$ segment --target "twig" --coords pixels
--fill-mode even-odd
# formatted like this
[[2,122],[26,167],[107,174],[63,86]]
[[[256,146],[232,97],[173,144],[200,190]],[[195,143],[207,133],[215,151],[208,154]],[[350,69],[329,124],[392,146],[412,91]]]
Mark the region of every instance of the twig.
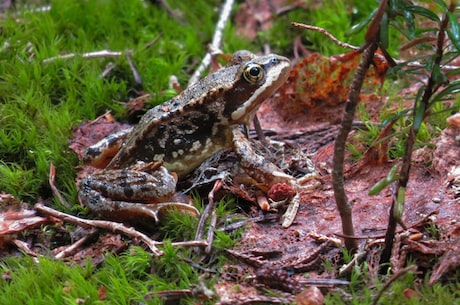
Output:
[[296,22],[291,22],[291,26],[309,30],[310,30],[318,32],[322,34],[328,38],[333,42],[338,45],[344,48],[349,49],[356,51],[360,49],[359,47],[348,44],[341,41],[335,37],[330,33],[326,30],[320,27],[309,25],[304,24]]
[[62,259],[69,256],[74,254],[79,248],[89,240],[94,237],[97,232],[97,231],[94,227],[90,232],[80,239],[71,245],[67,247],[66,248],[55,255],[55,259]]
[[[208,242],[204,240],[190,240],[192,241],[175,242],[171,242],[171,246],[176,247],[206,247],[208,246]],[[156,242],[157,246],[161,246],[165,244],[162,242]]]
[[179,11],[171,8],[167,2],[166,0],[159,0],[159,5],[163,7],[169,15],[175,19],[175,20],[181,24],[184,24],[182,13]]
[[359,248],[357,252],[354,253],[352,260],[348,263],[340,267],[338,275],[342,276],[346,274],[350,274],[354,267],[360,263],[365,257],[367,253],[364,248],[366,244],[362,244]]
[[52,163],[50,163],[49,179],[49,183],[53,193],[64,206],[68,208],[71,208],[72,205],[65,200],[57,188],[54,183],[56,170],[54,164]]
[[159,34],[145,45],[144,48],[147,49],[148,49],[159,41],[160,38],[162,37],[163,33],[161,33]]
[[[93,228],[95,227],[107,230],[112,232],[121,233],[134,239],[137,238],[146,244],[151,250],[153,254],[159,256],[164,253],[158,249],[157,246],[161,246],[165,243],[152,240],[146,235],[134,229],[134,228],[125,226],[124,224],[110,221],[98,220],[88,220],[64,213],[45,206],[42,204],[37,203],[34,207],[36,210],[44,214],[49,215],[80,226],[86,228]],[[174,247],[205,247],[209,244],[203,240],[192,240],[194,241],[173,242],[170,244]]]
[[204,267],[198,263],[194,262],[192,259],[184,257],[181,257],[180,260],[185,262],[189,264],[192,267],[204,272],[204,273],[217,274],[218,271],[216,269],[212,269]]
[[45,206],[42,204],[38,203],[34,205],[34,209],[44,214],[49,215],[80,226],[87,228],[95,227],[123,234],[132,238],[137,238],[143,242],[149,247],[153,254],[159,256],[164,253],[155,246],[159,244],[147,236],[131,227],[127,227],[120,223],[108,221],[98,220],[90,220],[84,219],[61,212]]
[[93,58],[114,57],[119,57],[123,55],[123,52],[119,52],[107,50],[100,50],[102,51],[97,51],[86,53],[78,54],[80,53],[73,53],[51,57],[43,60],[44,63],[48,63],[56,60],[63,59],[68,59],[73,58],[79,56],[85,58]]
[[126,51],[126,59],[128,63],[134,78],[136,84],[138,85],[142,85],[142,78],[140,75],[131,59],[132,51],[128,51],[127,53]]
[[253,121],[253,125],[256,132],[258,138],[262,145],[267,147],[269,144],[266,138],[262,128],[259,120],[257,114],[254,117]]
[[41,257],[37,253],[30,249],[27,243],[23,241],[16,239],[15,238],[12,242],[16,245],[17,248],[21,250],[28,255],[32,257],[35,263],[38,263],[38,261],[37,257]]
[[[233,4],[234,0],[226,0],[222,8],[219,21],[218,21],[210,47],[211,50],[216,50],[220,49],[222,38],[222,33],[225,26],[229,18],[230,14]],[[201,75],[206,68],[210,65],[211,61],[211,55],[208,51],[197,69],[189,80],[188,85],[189,86],[195,83],[199,80]]]
[[[209,192],[208,197],[208,203],[201,216],[196,232],[195,236],[195,240],[201,240],[204,233],[204,228],[207,220],[212,213],[214,209],[215,204],[214,195],[217,190],[221,188],[223,184],[221,180],[216,180],[214,184],[213,189]],[[211,223],[208,231],[207,238],[208,245],[206,249],[207,251],[211,250],[207,248],[212,244],[214,227],[215,227],[215,223]]]
[[103,78],[105,78],[116,66],[116,64],[112,62],[109,62],[105,67],[103,72],[102,72],[100,77]]
[[214,237],[214,231],[216,226],[217,220],[217,214],[215,208],[212,212],[211,217],[211,219],[207,235],[207,239],[208,244],[205,249],[205,253],[208,254],[210,254],[212,249],[212,244]]
[[[344,235],[353,236],[354,232],[352,217],[352,208],[345,193],[344,184],[344,161],[346,140],[351,129],[356,108],[359,100],[359,96],[366,72],[372,60],[373,55],[377,48],[377,43],[372,43],[364,50],[363,57],[357,68],[350,90],[348,98],[346,102],[345,111],[343,115],[342,122],[334,145],[333,168],[332,174],[335,199],[342,221],[342,230]],[[356,240],[352,239],[346,238],[345,243],[347,249],[351,249],[356,248]]]
[[282,219],[282,228],[286,228],[290,227],[294,220],[297,214],[298,209],[300,205],[300,195],[298,192],[292,199],[288,206],[287,211],[283,214]]
[[[354,236],[354,231],[352,213],[352,208],[348,200],[344,187],[344,170],[345,148],[348,135],[352,129],[353,121],[356,109],[359,102],[360,93],[367,71],[373,60],[376,51],[378,47],[378,36],[379,31],[370,27],[366,34],[366,41],[362,48],[363,52],[362,58],[356,70],[350,89],[346,103],[341,125],[334,145],[333,168],[332,173],[334,193],[335,200],[340,214],[342,225],[342,230],[344,235]],[[345,238],[345,245],[348,250],[356,249],[358,243],[355,239]],[[387,5],[387,0],[380,1],[379,11],[383,11]],[[373,20],[370,24],[379,24],[379,20]],[[372,36],[368,33],[373,33],[377,36]],[[381,14],[376,14],[376,17],[381,16]]]
[[[301,28],[318,32],[322,34],[328,38],[333,42],[338,45],[344,48],[349,49],[356,51],[360,49],[359,47],[342,42],[339,40],[326,30],[320,27],[294,22],[291,23],[291,26]],[[442,65],[441,68],[442,71],[449,71],[458,70],[460,66],[450,65]],[[426,66],[425,64],[415,61],[407,64],[407,67],[416,67],[425,68]],[[393,60],[397,64],[402,64],[407,62],[403,60]]]

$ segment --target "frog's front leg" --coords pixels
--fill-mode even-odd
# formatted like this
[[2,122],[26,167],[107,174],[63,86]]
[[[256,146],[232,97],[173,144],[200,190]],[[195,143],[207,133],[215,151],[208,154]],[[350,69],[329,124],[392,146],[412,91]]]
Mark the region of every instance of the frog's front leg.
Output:
[[147,164],[139,164],[133,167],[117,170],[107,170],[87,176],[79,182],[79,196],[82,203],[92,211],[104,218],[112,220],[138,224],[139,220],[153,219],[158,223],[158,212],[173,208],[195,215],[199,214],[197,210],[192,206],[187,204],[172,202],[167,202],[175,192],[176,183],[176,179],[167,169],[162,166],[158,167],[151,163]]
[[249,141],[245,136],[240,129],[236,128],[233,131],[233,143],[234,149],[240,160],[240,165],[250,177],[263,186],[269,188],[278,183],[284,183],[296,188],[296,180],[293,176],[286,174],[274,164],[256,153],[251,146]]
[[[282,217],[282,227],[286,228],[290,226],[293,222],[300,204],[300,191],[312,189],[317,187],[319,183],[315,183],[309,186],[304,186],[299,184],[297,179],[290,175],[288,175],[283,172],[274,164],[266,160],[261,156],[256,154],[252,148],[248,140],[239,129],[234,129],[233,133],[234,149],[240,159],[240,164],[241,166],[249,176],[266,187],[270,188],[278,183],[284,183],[294,188],[296,192],[295,196],[291,199],[286,211]],[[314,175],[310,177],[316,177]]]

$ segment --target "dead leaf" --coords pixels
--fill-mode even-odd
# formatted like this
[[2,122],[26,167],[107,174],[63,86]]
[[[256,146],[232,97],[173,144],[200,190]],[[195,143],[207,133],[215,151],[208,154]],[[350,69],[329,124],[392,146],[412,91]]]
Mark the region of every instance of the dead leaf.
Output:
[[83,123],[78,126],[72,131],[73,139],[70,140],[69,148],[70,148],[76,153],[80,160],[82,160],[83,151],[88,147],[96,143],[105,137],[118,131],[126,129],[131,127],[130,125],[122,123],[117,122],[110,116],[104,115],[99,117],[94,120]]
[[19,233],[23,231],[35,228],[47,222],[47,218],[37,216],[34,210],[23,209],[18,211],[11,210],[0,212],[0,237],[6,235]]

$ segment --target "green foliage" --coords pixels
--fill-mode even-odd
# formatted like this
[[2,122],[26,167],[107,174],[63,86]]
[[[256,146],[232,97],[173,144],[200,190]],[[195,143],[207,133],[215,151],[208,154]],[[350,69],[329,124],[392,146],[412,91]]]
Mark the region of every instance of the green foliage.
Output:
[[[460,84],[458,80],[447,81],[450,76],[458,75],[459,69],[442,70],[437,66],[433,66],[437,55],[435,51],[436,45],[431,38],[436,39],[441,21],[439,16],[448,9],[444,1],[427,4],[428,8],[424,6],[420,6],[409,1],[389,1],[389,7],[386,13],[388,18],[383,20],[388,23],[384,30],[388,36],[385,40],[398,46],[405,44],[416,50],[416,55],[406,60],[401,60],[399,64],[389,70],[386,77],[386,82],[383,88],[382,95],[391,97],[380,113],[380,120],[386,124],[391,121],[397,119],[390,136],[375,142],[381,129],[370,126],[367,130],[362,130],[355,138],[363,145],[364,149],[391,138],[388,156],[392,159],[402,157],[405,151],[405,145],[409,128],[414,125],[417,131],[417,140],[414,147],[415,149],[426,146],[447,125],[445,118],[460,110],[460,100],[457,94],[460,90]],[[454,13],[448,13],[450,23],[447,30],[450,46],[446,47],[440,65],[447,65],[460,54],[459,50],[455,46],[458,42],[457,32],[458,24],[458,10]],[[423,80],[427,78],[429,73],[433,73],[435,82],[433,93],[426,107],[421,101],[426,84]],[[415,87],[417,83],[421,84],[417,93],[414,97],[406,96],[407,101],[400,99],[400,92],[402,88]],[[349,143],[349,148],[355,158],[359,158],[362,154],[363,150]],[[362,104],[359,111],[360,119],[366,120],[367,110]],[[412,99],[415,99],[416,106],[414,106],[415,116],[411,113],[412,109],[408,108]],[[364,18],[360,28],[366,28],[371,18]],[[395,112],[394,107],[395,103],[399,104],[398,108]],[[390,51],[391,54],[397,57],[398,53]],[[427,110],[429,115],[425,116]]]
[[91,276],[86,269],[76,266],[70,268],[62,262],[55,261],[47,259],[41,259],[37,265],[31,258],[25,258],[21,260],[16,260],[10,259],[0,265],[2,274],[10,273],[11,279],[5,279],[3,276],[0,282],[0,303],[5,305],[10,304],[42,304],[45,302],[48,304],[75,304],[77,298],[95,300],[97,300],[97,287],[87,279]]
[[[369,10],[375,6],[375,2],[371,0],[357,1],[353,2],[347,1],[334,0],[327,3],[316,4],[309,5],[302,9],[298,8],[278,17],[267,32],[260,32],[256,38],[259,45],[267,43],[272,47],[275,52],[283,53],[283,50],[288,50],[292,48],[293,41],[298,37],[302,37],[303,42],[309,50],[317,51],[326,56],[343,53],[348,51],[328,40],[324,39],[324,35],[313,31],[307,31],[290,27],[290,22],[298,22],[324,28],[335,36],[340,40],[358,46],[363,40],[364,32],[356,31],[346,33],[343,29],[349,29],[357,22],[361,22],[370,12]],[[282,33],[285,35],[278,35]]]
[[[159,300],[155,298],[151,291],[171,289],[184,289],[189,288],[192,282],[197,282],[197,275],[188,263],[181,260],[177,250],[166,244],[164,248],[165,253],[164,257],[152,259],[149,253],[137,247],[132,247],[124,254],[118,257],[109,255],[101,267],[97,269],[88,262],[83,268],[77,265],[68,266],[64,262],[41,258],[37,264],[31,258],[15,259],[8,259],[0,264],[0,271],[3,275],[0,281],[0,303],[5,305],[12,304],[75,304],[84,300],[84,304],[106,304],[106,300],[111,304],[130,304],[134,302],[152,302],[159,304]],[[107,291],[104,299],[99,299],[98,292],[102,287]],[[158,271],[152,273],[152,269]]]
[[[454,284],[441,285],[441,284],[428,285],[429,274],[424,279],[420,278],[414,273],[410,272],[392,282],[391,287],[385,291],[377,304],[390,305],[394,304],[409,305],[452,304],[458,304],[458,298],[460,294],[458,290],[458,285]],[[349,289],[346,293],[340,289],[327,295],[325,302],[326,305],[370,305],[379,291],[383,288],[384,284],[390,280],[391,276],[387,276],[376,278],[369,275],[369,267],[366,263],[355,267],[352,271]],[[409,297],[404,294],[409,290],[414,293]]]

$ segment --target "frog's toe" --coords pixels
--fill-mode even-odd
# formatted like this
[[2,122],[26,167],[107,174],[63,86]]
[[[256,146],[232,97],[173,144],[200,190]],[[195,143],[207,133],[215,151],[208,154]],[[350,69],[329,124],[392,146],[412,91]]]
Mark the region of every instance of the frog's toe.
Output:
[[166,202],[164,203],[153,204],[151,205],[155,205],[158,212],[161,213],[172,211],[178,211],[184,213],[186,213],[195,217],[198,217],[200,214],[198,210],[193,206],[192,205],[178,202]]

